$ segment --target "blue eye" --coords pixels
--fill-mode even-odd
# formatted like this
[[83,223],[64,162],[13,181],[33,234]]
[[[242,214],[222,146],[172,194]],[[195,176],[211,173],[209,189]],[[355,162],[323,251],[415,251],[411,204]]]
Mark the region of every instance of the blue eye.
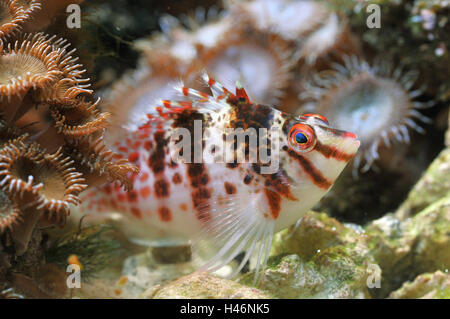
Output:
[[308,142],[308,139],[306,135],[302,133],[301,134],[300,132],[295,135],[295,141],[300,144],[304,144]]
[[291,148],[296,152],[308,152],[314,149],[316,142],[315,133],[313,129],[309,125],[302,123],[297,123],[291,127],[288,137],[288,141]]

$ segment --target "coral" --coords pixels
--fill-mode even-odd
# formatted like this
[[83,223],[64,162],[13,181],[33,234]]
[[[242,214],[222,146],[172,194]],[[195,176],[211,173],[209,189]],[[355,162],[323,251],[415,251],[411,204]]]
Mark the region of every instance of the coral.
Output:
[[[67,40],[39,32],[27,34],[20,32],[29,27],[28,20],[33,21],[33,31],[38,31],[39,19],[32,20],[39,12],[47,14],[46,25],[51,21],[48,17],[61,12],[63,1],[14,0],[6,1],[1,0],[0,5],[0,165],[0,262],[0,280],[9,273],[14,272],[13,286],[18,287],[22,284],[38,295],[53,296],[45,287],[52,270],[44,271],[45,263],[42,228],[56,225],[63,226],[72,207],[80,204],[79,194],[93,184],[119,180],[128,188],[132,187],[128,178],[129,173],[136,172],[136,168],[124,159],[116,160],[106,146],[99,145],[108,124],[109,114],[98,109],[99,100],[94,100],[89,81],[84,76],[85,71]],[[35,269],[41,269],[44,274]]]

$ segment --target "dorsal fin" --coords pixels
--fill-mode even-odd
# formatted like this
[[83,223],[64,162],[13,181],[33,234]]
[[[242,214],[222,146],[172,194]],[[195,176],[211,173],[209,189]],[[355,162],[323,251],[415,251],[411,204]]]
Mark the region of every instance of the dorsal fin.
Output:
[[236,97],[239,102],[242,102],[250,104],[251,103],[247,93],[240,82],[238,81],[236,81]]
[[235,99],[235,95],[225,88],[222,84],[218,82],[213,78],[209,76],[206,72],[204,72],[202,77],[206,84],[208,85],[212,92],[214,97],[218,100],[225,100],[229,98]]
[[[229,91],[221,84],[204,72],[202,76],[205,82],[211,90],[212,95],[186,87],[181,82],[174,88],[186,99],[181,101],[167,100],[161,100],[153,106],[148,108],[146,116],[149,120],[139,127],[151,128],[156,126],[160,129],[164,128],[164,122],[170,120],[174,114],[182,112],[189,109],[202,113],[214,112],[234,106],[240,102],[251,103],[245,90],[239,82],[236,82],[236,95]],[[233,101],[230,106],[229,101]]]

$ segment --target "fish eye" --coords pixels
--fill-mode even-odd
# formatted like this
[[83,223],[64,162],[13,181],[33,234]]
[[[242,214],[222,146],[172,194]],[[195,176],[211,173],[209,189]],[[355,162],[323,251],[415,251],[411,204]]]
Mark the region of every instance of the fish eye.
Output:
[[313,118],[315,120],[319,121],[328,126],[329,124],[327,118],[319,114],[311,113],[306,113],[308,114],[303,114],[300,118],[304,120],[308,120],[309,118]]
[[308,142],[308,138],[304,133],[298,132],[297,134],[296,132],[295,138],[296,142],[300,144],[304,144]]
[[309,125],[300,123],[292,126],[289,133],[289,144],[291,148],[295,151],[302,152],[307,152],[311,151],[314,147],[316,143],[316,139],[314,131]]

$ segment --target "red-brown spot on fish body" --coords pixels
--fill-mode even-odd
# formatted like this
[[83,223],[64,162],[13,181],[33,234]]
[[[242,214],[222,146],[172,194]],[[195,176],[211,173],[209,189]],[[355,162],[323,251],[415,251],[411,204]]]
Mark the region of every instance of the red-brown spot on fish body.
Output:
[[135,207],[131,207],[131,211],[132,215],[136,217],[137,218],[141,219],[142,218],[142,214],[139,208]]
[[129,161],[133,163],[135,163],[139,158],[139,154],[138,152],[134,152],[130,154],[128,158]]
[[234,109],[234,114],[232,114],[230,122],[230,127],[235,128],[242,128],[245,130],[250,127],[257,129],[262,128],[270,128],[273,122],[274,114],[273,108],[264,105],[249,103],[246,101],[241,101],[230,98],[227,101],[232,104],[237,106]]
[[148,150],[149,151],[152,149],[153,145],[152,141],[148,140],[144,142],[144,149]]
[[279,170],[277,173],[266,175],[265,185],[267,188],[271,188],[283,197],[284,197],[290,200],[299,200],[291,194],[290,183],[283,170]]
[[171,101],[169,100],[162,100],[163,105],[167,108],[170,108],[171,106]]
[[170,186],[165,179],[160,179],[154,182],[154,188],[155,196],[158,198],[165,198],[169,196],[170,194]]
[[225,181],[224,185],[226,193],[231,195],[232,194],[236,194],[237,191],[235,186],[232,183],[226,182]]
[[145,182],[146,182],[149,176],[150,175],[146,172],[143,172],[140,176],[139,178],[140,182],[144,183]]
[[280,213],[281,209],[281,196],[277,193],[269,189],[265,188],[264,187],[264,191],[270,210],[271,216],[275,219],[277,219]]
[[253,176],[248,174],[244,177],[244,178],[243,182],[247,185],[250,184],[253,178]]
[[232,169],[237,168],[240,164],[241,163],[233,162],[229,162],[231,163],[228,163],[227,162],[226,167]]
[[164,206],[158,209],[158,214],[160,218],[163,222],[168,222],[172,220],[172,215],[170,209]]
[[[208,183],[209,179],[206,169],[205,164],[194,163],[188,165],[187,170],[187,175],[190,181],[190,184],[192,188],[191,194],[191,198],[193,203],[194,208],[199,212],[200,208],[206,204],[211,196],[211,192],[207,186],[203,183]],[[207,220],[209,217],[204,214],[204,211],[201,217],[198,213],[196,218]]]
[[140,194],[143,198],[147,198],[150,194],[150,188],[148,186],[144,186],[142,189],[141,187]]
[[118,204],[117,204],[116,200],[112,199],[110,201],[111,208],[112,206],[115,210],[116,209],[118,208]]
[[164,132],[162,131],[158,131],[154,133],[154,138],[156,145],[156,146],[151,155],[149,156],[148,165],[155,175],[163,172],[165,167],[165,148],[168,143],[168,138],[167,140],[164,136]]
[[180,174],[178,172],[174,174],[172,178],[172,182],[175,184],[180,184],[182,182],[182,178]]
[[[111,184],[106,184],[103,188],[103,189],[107,194],[111,194],[112,192],[112,188]],[[91,195],[95,195],[95,193],[91,193],[90,195],[93,194]]]
[[136,202],[137,200],[138,195],[137,194],[134,190],[130,190],[132,191],[127,192],[127,197],[129,202]]

